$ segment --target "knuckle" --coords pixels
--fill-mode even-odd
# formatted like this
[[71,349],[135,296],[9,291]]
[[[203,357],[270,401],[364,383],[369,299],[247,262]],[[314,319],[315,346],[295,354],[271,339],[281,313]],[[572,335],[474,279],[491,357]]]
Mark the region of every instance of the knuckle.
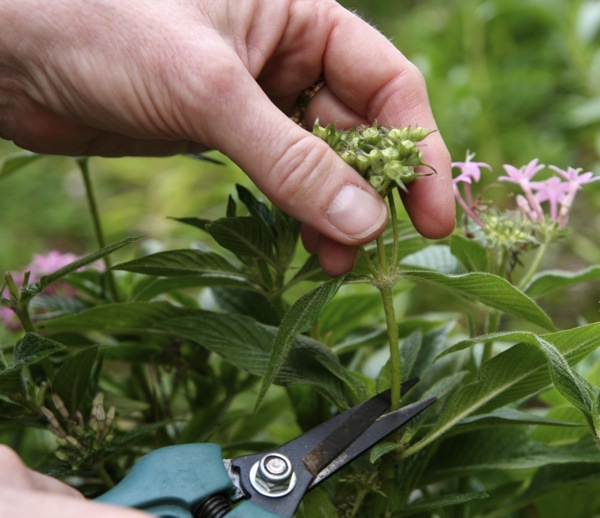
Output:
[[286,145],[273,164],[269,178],[270,188],[276,203],[284,204],[291,209],[308,199],[314,200],[325,180],[322,176],[322,162],[327,159],[329,148],[325,143],[308,134],[299,138],[290,145]]

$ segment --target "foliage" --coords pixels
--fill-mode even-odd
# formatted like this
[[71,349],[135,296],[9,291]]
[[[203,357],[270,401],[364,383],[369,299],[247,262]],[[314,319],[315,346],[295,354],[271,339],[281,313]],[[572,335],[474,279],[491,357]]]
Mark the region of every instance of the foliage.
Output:
[[[225,216],[217,219],[177,218],[213,241],[211,246],[153,252],[107,268],[89,267],[136,241],[133,237],[59,265],[53,272],[7,275],[2,304],[15,312],[25,332],[3,347],[3,368],[0,372],[0,429],[28,460],[43,458],[35,467],[67,479],[91,496],[118,482],[142,453],[161,446],[198,441],[217,441],[231,454],[265,449],[400,381],[418,375],[422,381],[401,402],[434,395],[438,402],[400,436],[377,445],[368,458],[354,464],[306,500],[301,514],[410,516],[469,511],[474,516],[506,516],[532,506],[542,511],[557,493],[557,479],[567,496],[578,483],[597,484],[600,435],[598,370],[585,365],[600,347],[600,324],[592,323],[560,331],[535,299],[546,292],[598,278],[594,265],[579,272],[535,271],[526,283],[507,280],[497,266],[506,250],[490,243],[490,236],[459,230],[443,245],[412,236],[407,222],[397,219],[393,190],[387,193],[393,218],[387,233],[373,245],[365,247],[354,274],[326,281],[313,258],[297,252],[298,223],[238,185],[236,199],[230,197]],[[452,313],[401,314],[396,307],[404,295],[421,287],[455,296]],[[382,294],[384,312],[368,290]],[[585,511],[600,508],[594,496]],[[272,382],[283,388],[266,392]],[[551,470],[564,465],[560,475]]]
[[[1,335],[0,402],[0,440],[13,446],[32,466],[66,479],[90,496],[98,494],[121,478],[144,452],[165,445],[207,441],[220,443],[228,456],[265,449],[286,440],[393,383],[392,354],[398,353],[403,379],[418,374],[421,383],[401,400],[403,404],[434,394],[439,401],[402,435],[377,446],[369,455],[307,495],[300,516],[495,516],[586,517],[599,513],[599,340],[597,284],[600,272],[598,189],[591,185],[572,208],[568,231],[555,232],[553,243],[520,242],[516,255],[485,240],[476,225],[459,228],[448,240],[433,244],[417,235],[398,206],[398,231],[388,230],[381,241],[366,247],[354,274],[338,280],[325,279],[314,258],[297,249],[298,224],[242,186],[228,199],[231,183],[242,178],[235,169],[187,159],[95,161],[107,242],[97,217],[94,239],[81,215],[90,199],[80,188],[88,164],[67,162],[70,172],[58,181],[67,161],[21,153],[4,153],[0,166],[2,208],[12,227],[3,237],[2,268],[13,272],[5,281],[1,310],[18,309]],[[425,74],[439,127],[455,158],[473,148],[497,170],[504,163],[525,164],[535,155],[544,163],[577,164],[598,172],[600,148],[598,21],[596,2],[574,1],[435,0],[402,3],[402,13],[395,2],[347,0],[381,28]],[[397,335],[391,342],[368,260],[377,263],[380,249],[396,272],[391,297]],[[81,255],[53,270],[21,276],[14,272],[36,250],[66,248]],[[482,191],[494,217],[505,212],[510,197],[484,177]],[[121,239],[132,230],[166,242],[168,247],[150,240]],[[267,392],[261,379],[276,383]],[[165,222],[165,210],[178,217]]]

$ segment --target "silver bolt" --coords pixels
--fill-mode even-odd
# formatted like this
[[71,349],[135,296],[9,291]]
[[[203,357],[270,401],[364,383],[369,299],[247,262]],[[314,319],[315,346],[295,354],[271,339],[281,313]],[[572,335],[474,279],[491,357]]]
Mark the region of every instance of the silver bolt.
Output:
[[286,456],[278,453],[269,453],[253,465],[250,472],[250,479],[253,486],[259,493],[269,497],[280,497],[288,494],[294,489],[296,482],[296,476],[293,470],[291,462]]

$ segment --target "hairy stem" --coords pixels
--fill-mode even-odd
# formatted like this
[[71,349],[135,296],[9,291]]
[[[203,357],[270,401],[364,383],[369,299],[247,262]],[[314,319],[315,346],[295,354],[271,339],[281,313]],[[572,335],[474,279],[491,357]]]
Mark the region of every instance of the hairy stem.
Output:
[[390,354],[391,386],[391,409],[395,410],[400,407],[401,393],[402,365],[398,341],[398,331],[393,300],[392,285],[387,285],[380,287],[381,295],[385,314]]
[[399,241],[398,220],[393,192],[392,190],[388,195],[388,202],[392,225],[393,244],[392,249],[392,253],[390,265],[390,275],[394,275],[397,269],[397,266],[399,254]]

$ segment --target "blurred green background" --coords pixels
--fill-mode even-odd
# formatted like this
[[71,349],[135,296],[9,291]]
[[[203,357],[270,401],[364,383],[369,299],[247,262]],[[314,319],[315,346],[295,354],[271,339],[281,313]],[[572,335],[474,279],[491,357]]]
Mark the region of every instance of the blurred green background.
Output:
[[[542,163],[578,167],[600,173],[600,1],[566,0],[349,0],[341,2],[378,27],[424,74],[439,127],[455,160],[463,160],[467,149],[477,153],[477,159],[491,163],[499,174],[503,163],[520,166],[537,156]],[[145,235],[171,248],[187,246],[199,236],[198,232],[167,218],[171,216],[219,217],[235,182],[252,185],[234,165],[215,154],[227,163],[225,167],[184,157],[162,158],[92,159],[90,164],[108,243],[132,235]],[[91,222],[86,206],[82,180],[71,158],[47,157],[0,181],[0,271],[15,270],[28,263],[32,254],[55,249],[83,254],[96,248]],[[549,266],[573,269],[600,262],[600,249],[597,238],[600,232],[600,182],[588,186],[579,196],[570,226],[576,230],[546,259]],[[570,319],[580,312],[597,321],[599,293],[597,285],[573,294]],[[14,149],[8,142],[0,142],[0,154]]]

